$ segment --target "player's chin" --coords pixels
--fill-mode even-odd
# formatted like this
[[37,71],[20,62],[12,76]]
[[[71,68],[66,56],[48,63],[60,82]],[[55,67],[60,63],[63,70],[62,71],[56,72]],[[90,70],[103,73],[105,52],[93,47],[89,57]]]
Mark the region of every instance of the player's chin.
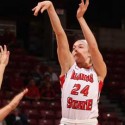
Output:
[[74,60],[77,61],[78,57],[76,56],[74,56]]
[[80,60],[78,57],[75,57],[74,59],[77,64]]

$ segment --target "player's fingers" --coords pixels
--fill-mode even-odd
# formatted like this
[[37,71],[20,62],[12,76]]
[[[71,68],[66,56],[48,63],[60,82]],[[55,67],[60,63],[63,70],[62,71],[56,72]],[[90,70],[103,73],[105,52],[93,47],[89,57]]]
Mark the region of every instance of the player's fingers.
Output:
[[9,56],[10,55],[10,51],[7,51],[7,55]]
[[0,47],[1,55],[3,53],[3,49],[1,45]]
[[7,51],[7,57],[8,55],[7,62],[8,63],[10,55],[9,57],[10,53],[10,51]]
[[28,91],[27,87],[26,89],[25,89],[22,91],[23,95],[27,93]]
[[84,4],[82,3],[78,5],[80,6],[79,7],[82,9],[84,6]]
[[24,93],[27,93],[28,91],[27,87],[24,91]]
[[5,44],[4,46],[4,50],[2,50],[6,53],[7,52],[7,48]]
[[28,89],[24,89],[23,91],[18,94],[15,98],[16,101],[17,99],[18,103],[28,91]]
[[84,3],[84,0],[81,0],[81,3]]
[[86,0],[86,1],[85,5],[88,6],[89,4],[89,0]]
[[35,11],[36,7],[35,7],[31,10],[34,11]]
[[41,9],[41,13],[45,12],[43,11],[47,9],[47,7],[45,6]]
[[35,9],[34,14],[34,16],[37,16],[39,11],[41,7],[39,6],[38,5]]

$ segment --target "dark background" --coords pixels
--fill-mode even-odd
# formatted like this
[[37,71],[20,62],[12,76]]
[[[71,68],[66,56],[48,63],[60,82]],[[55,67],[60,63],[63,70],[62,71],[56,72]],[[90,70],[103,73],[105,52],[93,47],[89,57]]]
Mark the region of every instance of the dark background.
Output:
[[[45,57],[50,57],[55,58],[56,52],[56,42],[53,42],[52,38],[52,30],[48,15],[46,11],[42,14],[39,14],[37,17],[33,16],[32,8],[34,8],[37,4],[37,3],[41,1],[35,0],[0,0],[0,20],[7,20],[16,22],[16,36],[17,40],[21,40],[23,45],[26,50],[30,50],[31,42],[30,40],[33,40],[32,36],[34,35],[35,37],[40,39],[38,41],[34,41],[34,45],[32,45],[34,48],[34,52],[37,52],[37,55]],[[123,23],[125,27],[125,0],[90,0],[90,4],[88,9],[86,13],[85,14],[85,18],[88,24],[93,28],[97,27],[114,28],[119,28],[119,30],[122,26],[122,22]],[[51,0],[53,3],[56,9],[58,8],[66,10],[65,11],[65,19],[63,16],[62,19],[66,20],[65,27],[63,28],[70,29],[80,29],[79,23],[77,21],[76,17],[76,13],[78,6],[81,1],[79,0]],[[35,27],[30,26],[33,21],[33,25],[39,25]],[[51,53],[55,52],[54,53],[54,54]]]
[[[125,4],[124,0],[90,0],[90,3],[88,11],[86,13],[86,18],[88,21],[88,22],[97,26],[111,27],[115,27],[118,28],[121,26],[121,22],[125,17]],[[1,18],[22,19],[21,17],[25,17],[24,20],[28,20],[36,17],[33,17],[33,14],[31,10],[39,1],[37,0],[0,0],[0,16]],[[78,9],[78,5],[80,2],[80,0],[52,0],[52,1],[55,5],[58,8],[62,8],[66,9],[67,27],[68,28],[78,28],[78,25],[75,17],[76,11],[77,7]]]

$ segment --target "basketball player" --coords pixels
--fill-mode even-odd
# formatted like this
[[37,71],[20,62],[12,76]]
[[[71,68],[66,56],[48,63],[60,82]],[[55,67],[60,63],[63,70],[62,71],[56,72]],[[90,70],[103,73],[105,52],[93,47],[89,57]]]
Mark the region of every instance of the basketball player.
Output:
[[59,62],[61,67],[61,71],[60,80],[62,87],[62,118],[60,124],[61,125],[97,125],[98,123],[97,116],[98,118],[98,102],[99,96],[103,83],[105,77],[107,72],[106,66],[101,54],[98,48],[96,40],[93,34],[87,24],[83,16],[84,16],[89,4],[89,0],[85,2],[82,0],[77,11],[77,19],[81,27],[85,40],[77,40],[74,44],[72,54],[70,51],[68,42],[67,37],[62,27],[58,16],[57,15],[53,5],[51,1],[45,1],[38,3],[36,7],[34,9],[33,7],[34,15],[37,16],[40,10],[42,14],[44,10],[47,10],[52,26],[53,29],[55,33],[57,41],[57,51]]
[[[20,101],[26,93],[27,93],[28,89],[24,89],[24,90],[14,97],[10,102],[10,103],[1,109],[0,110],[0,121],[1,121],[13,110],[17,107]],[[9,60],[9,56],[10,54],[8,50],[7,52],[7,48],[5,44],[3,49],[1,45],[0,48],[0,88],[1,90],[1,86],[3,78],[4,71],[6,66],[7,66]]]

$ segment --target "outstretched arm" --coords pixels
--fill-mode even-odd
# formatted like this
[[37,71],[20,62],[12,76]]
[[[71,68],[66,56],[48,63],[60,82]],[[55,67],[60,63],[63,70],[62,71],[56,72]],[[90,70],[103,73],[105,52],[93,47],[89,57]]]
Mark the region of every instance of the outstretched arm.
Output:
[[74,62],[72,55],[71,55],[68,42],[67,37],[62,27],[61,23],[57,14],[52,3],[53,2],[48,1],[44,1],[39,3],[38,4],[34,9],[33,7],[34,15],[37,16],[39,11],[41,11],[42,14],[44,10],[47,10],[51,23],[53,29],[55,33],[57,41],[57,52],[59,61],[61,68],[61,75],[65,74]]
[[24,90],[14,97],[10,103],[1,109],[0,110],[0,121],[2,121],[10,112],[16,108],[23,97],[28,91],[28,89],[26,89]]
[[5,44],[3,49],[1,45],[0,48],[0,89],[1,87],[1,86],[3,78],[4,71],[6,66],[7,66],[9,59],[10,52],[6,50],[8,49],[7,48]]
[[93,66],[99,78],[99,79],[103,81],[106,75],[107,71],[105,63],[103,60],[103,58],[98,48],[98,46],[95,38],[92,32],[86,22],[84,18],[83,17],[87,9],[89,4],[89,0],[86,0],[86,3],[84,3],[84,0],[81,0],[81,4],[80,2],[79,7],[77,11],[77,18],[80,25],[85,38],[88,43],[89,47],[89,50],[91,54]]

